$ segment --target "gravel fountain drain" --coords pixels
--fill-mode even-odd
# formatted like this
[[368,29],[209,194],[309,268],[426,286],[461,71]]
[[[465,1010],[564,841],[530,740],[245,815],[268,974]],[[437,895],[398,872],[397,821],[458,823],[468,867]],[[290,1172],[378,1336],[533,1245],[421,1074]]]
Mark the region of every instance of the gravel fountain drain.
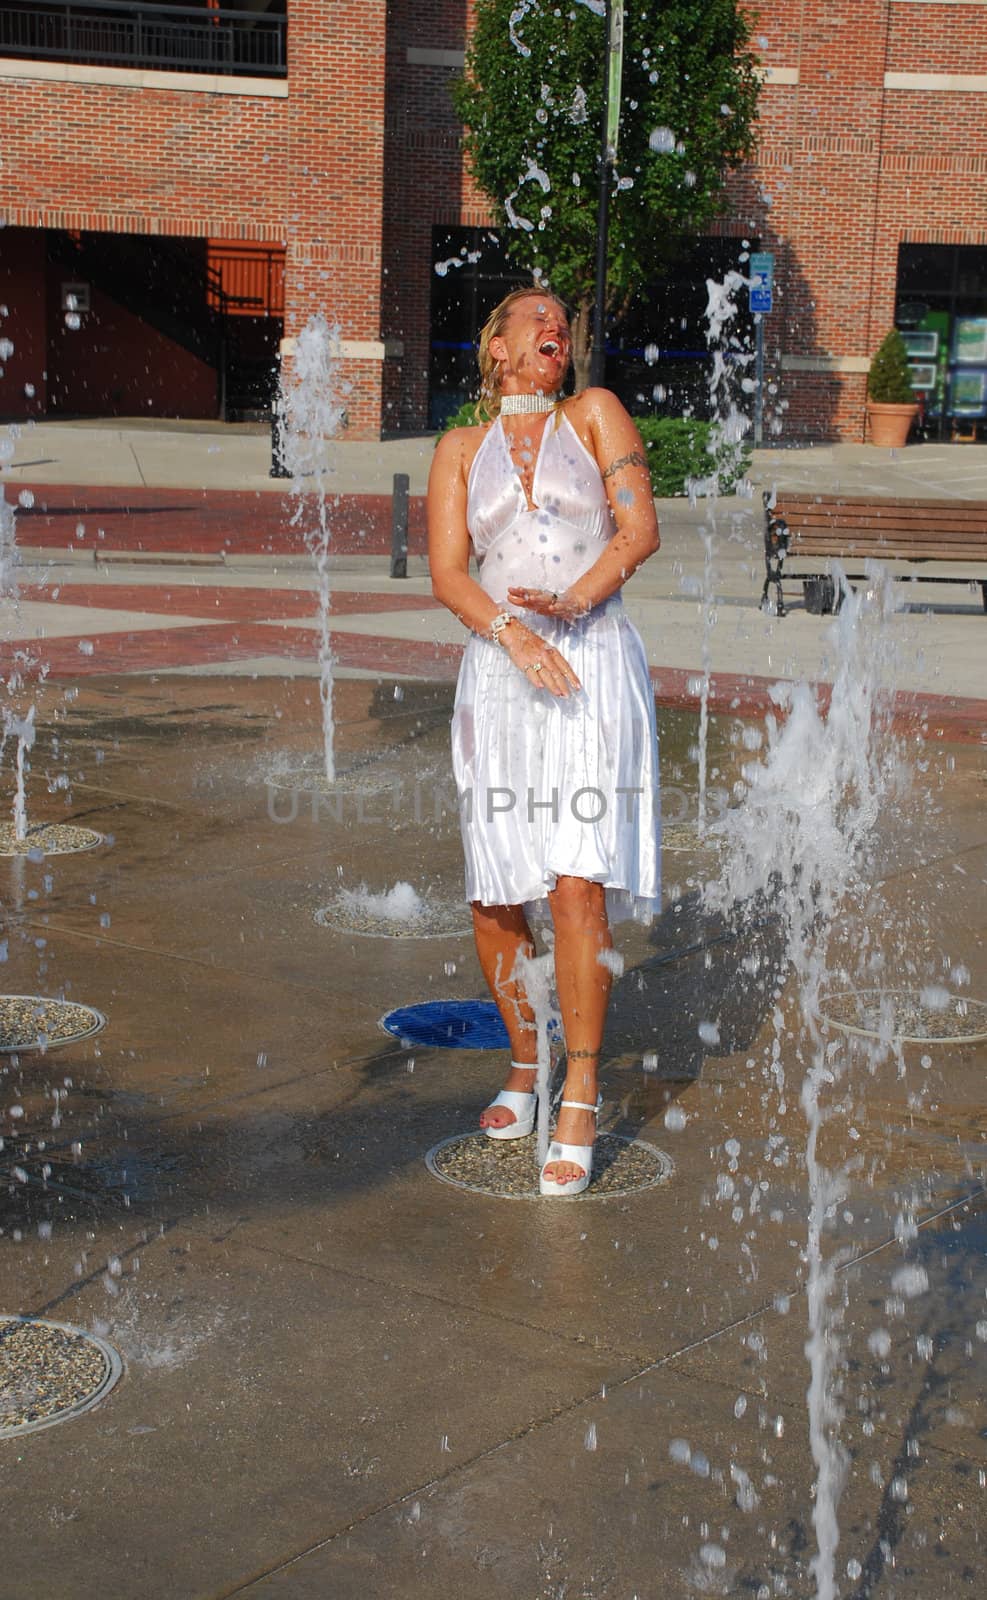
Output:
[[124,1370],[121,1358],[114,1348],[83,1329],[43,1319],[0,1314],[0,1438],[37,1431],[74,1418],[98,1404],[115,1385]]
[[376,774],[358,767],[348,772],[340,773],[331,781],[320,771],[301,767],[274,771],[267,774],[263,780],[269,789],[324,796],[328,799],[343,796],[368,798],[394,789],[394,780],[382,773]]
[[987,1003],[937,991],[860,989],[824,995],[820,1002],[820,1014],[830,1025],[847,1034],[902,1044],[952,1045],[987,1041]]
[[[427,1151],[424,1162],[433,1176],[456,1187],[489,1196],[508,1199],[539,1199],[537,1142],[534,1137],[509,1141],[493,1141],[482,1133],[472,1132],[446,1138]],[[673,1162],[663,1151],[645,1141],[601,1131],[595,1141],[591,1186],[578,1199],[610,1198],[640,1191],[668,1181],[674,1170]]]
[[314,920],[319,926],[369,937],[399,939],[428,939],[468,935],[472,930],[464,920],[463,904],[422,902],[410,912],[397,916],[388,912],[384,896],[366,897],[343,894],[329,904],[315,911]]
[[0,995],[0,1053],[49,1049],[83,1040],[99,1032],[106,1025],[106,1018],[97,1010],[87,1005],[38,996],[20,995]]
[[70,824],[38,824],[27,828],[24,838],[18,838],[14,823],[4,822],[0,824],[0,856],[50,855],[81,852],[95,848],[104,842],[104,836],[97,831]]
[[687,852],[699,850],[719,850],[721,846],[718,837],[707,832],[701,835],[697,824],[688,822],[662,824],[661,845],[663,852]]

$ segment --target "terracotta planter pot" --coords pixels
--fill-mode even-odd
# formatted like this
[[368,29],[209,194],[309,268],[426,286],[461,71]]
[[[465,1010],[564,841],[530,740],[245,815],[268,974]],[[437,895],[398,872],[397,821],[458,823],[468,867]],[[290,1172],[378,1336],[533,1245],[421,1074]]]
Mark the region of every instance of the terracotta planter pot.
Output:
[[873,445],[888,448],[901,448],[906,444],[913,421],[919,408],[916,403],[896,404],[868,401],[866,406],[869,423],[870,441]]

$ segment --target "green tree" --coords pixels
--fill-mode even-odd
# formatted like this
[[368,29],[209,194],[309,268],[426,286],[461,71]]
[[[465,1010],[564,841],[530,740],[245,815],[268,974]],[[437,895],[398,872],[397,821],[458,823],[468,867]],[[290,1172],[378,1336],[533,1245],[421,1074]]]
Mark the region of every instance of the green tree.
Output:
[[[473,175],[492,201],[511,259],[567,301],[573,310],[574,364],[578,388],[588,381],[594,284],[605,39],[602,0],[477,0],[464,75],[453,87],[454,106],[465,126],[465,146]],[[759,84],[748,22],[737,0],[629,0],[625,8],[625,40],[619,145],[611,195],[607,311],[621,308],[671,254],[681,236],[701,232],[720,208],[726,174],[751,155]]]

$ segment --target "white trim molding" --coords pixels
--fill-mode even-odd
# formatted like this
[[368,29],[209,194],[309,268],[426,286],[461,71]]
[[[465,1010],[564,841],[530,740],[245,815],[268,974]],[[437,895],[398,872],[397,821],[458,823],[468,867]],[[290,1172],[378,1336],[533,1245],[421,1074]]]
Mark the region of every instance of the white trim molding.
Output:
[[863,356],[829,356],[803,357],[791,355],[782,355],[781,364],[783,370],[810,373],[868,373],[870,366],[870,358]]
[[338,347],[340,355],[349,359],[371,361],[383,361],[387,359],[397,359],[403,356],[403,341],[398,339],[374,340],[340,339]]
[[930,73],[926,72],[889,72],[884,73],[884,88],[890,90],[965,93],[987,93],[987,74]]
[[238,96],[246,98],[288,98],[288,84],[286,79],[255,78],[102,66],[91,66],[0,57],[0,80],[40,81],[68,84],[92,84],[142,90],[163,90]]
[[[376,340],[341,339],[332,346],[332,353],[344,359],[382,362],[387,359],[398,359],[404,356],[403,340],[398,339]],[[280,340],[279,351],[282,358],[294,355],[297,341],[293,335]]]
[[436,66],[462,71],[465,64],[465,50],[418,47],[408,46],[406,52],[406,60],[409,65]]

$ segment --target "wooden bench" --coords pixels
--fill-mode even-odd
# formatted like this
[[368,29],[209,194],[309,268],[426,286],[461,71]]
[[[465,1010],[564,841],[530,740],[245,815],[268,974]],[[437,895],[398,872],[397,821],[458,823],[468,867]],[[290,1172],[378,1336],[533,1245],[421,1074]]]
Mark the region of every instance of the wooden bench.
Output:
[[785,615],[782,580],[789,575],[802,582],[806,609],[817,613],[838,610],[845,590],[831,570],[833,561],[841,563],[847,581],[866,579],[866,573],[846,571],[846,564],[872,557],[890,566],[894,578],[906,582],[979,584],[985,612],[987,608],[987,502],[907,499],[847,495],[781,494],[772,507],[768,493],[764,494],[766,575],[760,603],[767,605],[770,586],[775,586],[777,615]]

